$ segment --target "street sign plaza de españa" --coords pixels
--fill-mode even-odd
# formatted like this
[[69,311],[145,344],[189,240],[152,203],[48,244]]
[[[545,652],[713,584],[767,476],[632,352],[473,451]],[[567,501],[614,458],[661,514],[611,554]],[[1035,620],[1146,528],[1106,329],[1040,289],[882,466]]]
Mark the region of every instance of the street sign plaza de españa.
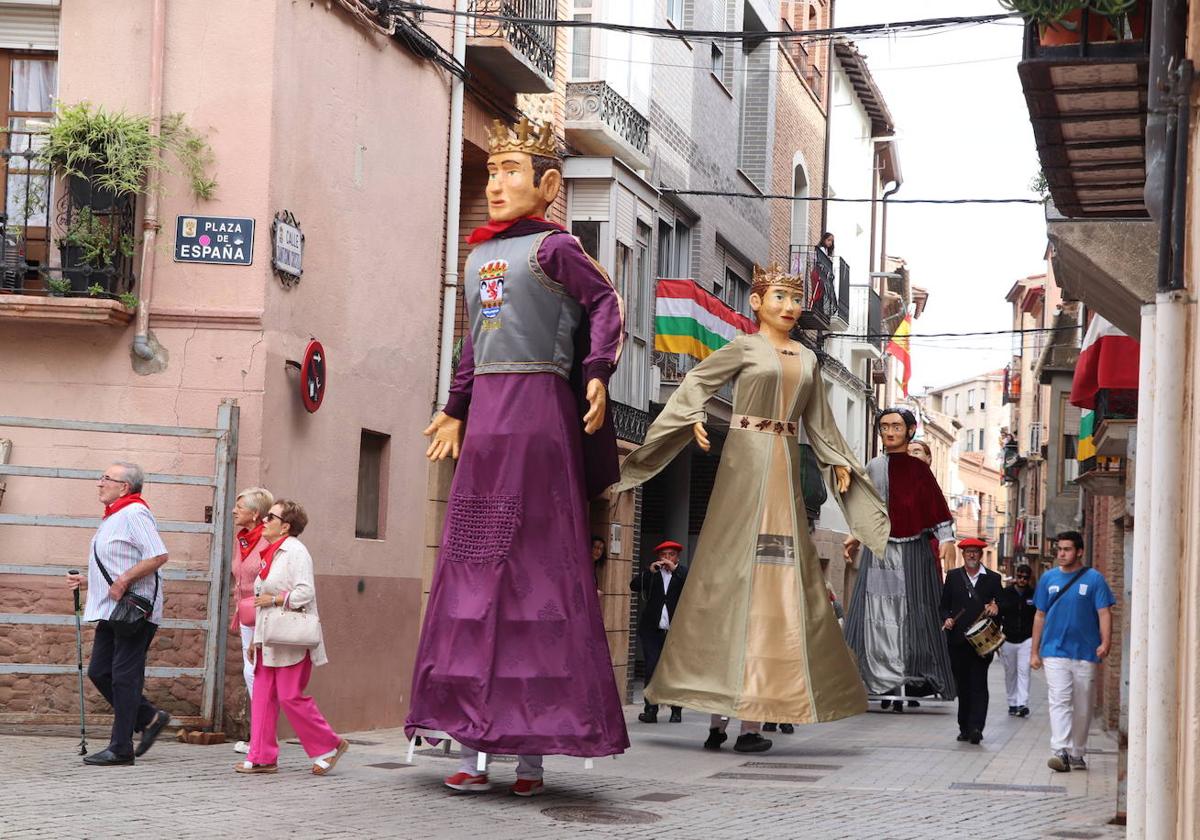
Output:
[[255,220],[250,218],[195,216],[178,216],[177,221],[174,261],[231,265],[251,265],[253,258],[254,232]]

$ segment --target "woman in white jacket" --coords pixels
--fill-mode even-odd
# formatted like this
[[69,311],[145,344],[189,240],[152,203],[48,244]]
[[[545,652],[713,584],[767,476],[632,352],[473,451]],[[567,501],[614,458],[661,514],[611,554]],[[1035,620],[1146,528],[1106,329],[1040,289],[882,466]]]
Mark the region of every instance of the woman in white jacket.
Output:
[[265,642],[265,634],[273,619],[288,611],[305,611],[318,624],[312,558],[305,546],[297,538],[307,525],[307,514],[297,502],[278,499],[264,518],[263,538],[269,543],[261,553],[262,567],[254,584],[256,615],[253,646],[248,654],[254,660],[254,689],[252,697],[251,738],[247,760],[235,766],[236,772],[250,774],[277,772],[278,744],[276,734],[278,716],[281,707],[305,750],[313,761],[312,774],[324,775],[331,771],[348,746],[348,742],[333,732],[312,698],[304,693],[314,667],[327,662],[323,641],[319,636],[315,647]]

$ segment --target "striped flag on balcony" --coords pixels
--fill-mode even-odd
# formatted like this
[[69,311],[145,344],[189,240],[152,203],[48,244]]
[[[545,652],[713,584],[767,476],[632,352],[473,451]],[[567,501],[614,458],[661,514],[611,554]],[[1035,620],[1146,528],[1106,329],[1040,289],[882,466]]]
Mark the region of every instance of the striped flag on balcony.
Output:
[[1138,389],[1140,343],[1129,336],[1102,317],[1097,315],[1091,321],[1081,344],[1080,353],[1074,371],[1070,400],[1072,404],[1084,409],[1095,409],[1097,393],[1101,390],[1134,390]]
[[662,352],[688,354],[701,361],[741,333],[754,333],[758,328],[750,319],[738,313],[689,279],[659,279],[656,289],[655,329],[655,349]]
[[902,370],[901,377],[898,381],[906,398],[909,394],[908,387],[911,376],[911,359],[909,347],[912,323],[911,315],[906,314],[887,345],[887,352],[900,363]]

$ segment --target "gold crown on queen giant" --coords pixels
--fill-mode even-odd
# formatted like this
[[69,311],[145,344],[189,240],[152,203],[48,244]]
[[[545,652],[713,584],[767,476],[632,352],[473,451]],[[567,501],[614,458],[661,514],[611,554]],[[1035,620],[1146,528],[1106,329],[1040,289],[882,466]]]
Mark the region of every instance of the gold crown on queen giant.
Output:
[[493,120],[492,127],[488,129],[489,143],[489,155],[511,152],[520,152],[536,156],[559,159],[558,145],[553,133],[553,125],[546,123],[540,126],[523,116],[512,129],[503,121],[498,119]]
[[754,264],[751,288],[752,293],[763,294],[770,286],[782,286],[806,294],[806,286],[804,276],[786,273],[777,263],[773,263],[764,268]]

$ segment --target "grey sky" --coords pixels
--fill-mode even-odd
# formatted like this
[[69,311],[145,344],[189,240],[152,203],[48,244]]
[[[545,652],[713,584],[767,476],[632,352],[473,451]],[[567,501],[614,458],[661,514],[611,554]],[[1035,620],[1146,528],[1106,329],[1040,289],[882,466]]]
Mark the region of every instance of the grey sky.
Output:
[[[895,198],[1032,197],[1027,185],[1039,169],[1029,119],[1016,70],[1021,44],[1020,24],[1009,22],[921,34],[857,40],[896,121],[904,185]],[[1010,309],[1003,297],[1016,279],[1044,272],[1045,225],[1041,207],[1034,205],[897,205],[889,209],[888,253],[907,259],[914,283],[930,291],[929,306],[914,326],[912,389],[913,393],[1006,365],[1010,356],[1008,337],[920,340],[922,334],[1000,329],[1010,327]],[[958,15],[980,15],[1003,11],[996,0],[840,0],[836,6],[835,26]]]

